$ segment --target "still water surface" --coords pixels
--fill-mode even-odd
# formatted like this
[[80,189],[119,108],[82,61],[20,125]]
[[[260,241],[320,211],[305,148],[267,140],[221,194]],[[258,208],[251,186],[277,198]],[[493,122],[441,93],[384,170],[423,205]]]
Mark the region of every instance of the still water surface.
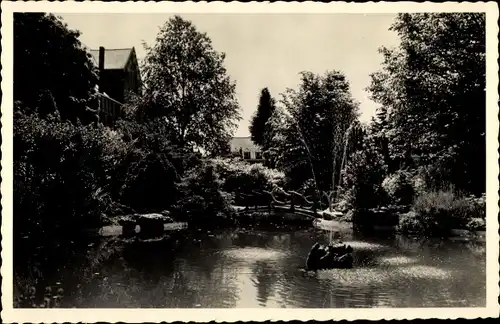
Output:
[[56,269],[45,275],[49,282],[67,285],[63,307],[91,307],[108,308],[131,307],[191,307],[212,308],[243,307],[331,308],[350,307],[467,307],[485,306],[485,243],[414,239],[399,236],[371,238],[349,233],[340,234],[340,238],[354,248],[354,269],[326,270],[311,274],[301,271],[310,248],[315,242],[328,243],[329,233],[311,227],[282,229],[222,230],[213,232],[183,231],[172,232],[166,240],[145,242],[117,237],[102,238],[89,247],[84,256],[65,263],[64,269]]

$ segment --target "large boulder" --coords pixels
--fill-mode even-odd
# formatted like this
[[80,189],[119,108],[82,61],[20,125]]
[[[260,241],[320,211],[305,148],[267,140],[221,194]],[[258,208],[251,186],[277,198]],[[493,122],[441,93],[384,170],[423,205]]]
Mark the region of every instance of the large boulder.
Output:
[[352,254],[353,250],[351,246],[346,246],[345,244],[329,245],[327,246],[317,243],[313,245],[313,246],[307,258],[306,263],[306,268],[313,271],[323,269],[346,268],[351,268],[353,263]]
[[306,260],[306,269],[310,270],[314,270],[319,269],[319,261],[322,256],[324,256],[324,252],[322,251],[322,247],[319,243],[315,243],[317,244],[314,244],[310,251]]

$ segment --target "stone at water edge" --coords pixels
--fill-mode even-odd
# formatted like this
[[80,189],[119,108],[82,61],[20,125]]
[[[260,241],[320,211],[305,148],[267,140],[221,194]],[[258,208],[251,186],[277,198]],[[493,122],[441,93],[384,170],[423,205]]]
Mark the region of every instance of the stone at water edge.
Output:
[[330,245],[324,246],[316,242],[311,249],[308,255],[306,262],[306,270],[310,271],[314,271],[323,269],[352,268],[353,259],[351,254],[353,250],[351,246],[341,245],[339,244],[335,246]]
[[345,214],[341,213],[343,212],[335,211],[336,210],[330,211],[330,209],[328,208],[324,210],[319,212],[320,215],[326,215],[334,218],[338,218],[343,216]]

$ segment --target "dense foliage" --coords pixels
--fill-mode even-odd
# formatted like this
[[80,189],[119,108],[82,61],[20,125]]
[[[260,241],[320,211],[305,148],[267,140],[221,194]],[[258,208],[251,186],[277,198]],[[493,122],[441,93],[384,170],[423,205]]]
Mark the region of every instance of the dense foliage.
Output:
[[240,117],[239,108],[235,93],[235,84],[227,74],[224,64],[225,54],[215,51],[212,46],[210,38],[204,33],[199,33],[191,22],[176,16],[169,20],[162,26],[152,47],[146,47],[147,52],[142,69],[144,82],[146,85],[145,94],[136,100],[137,109],[136,113],[139,120],[151,120],[160,119],[171,129],[176,143],[183,147],[194,147],[199,148],[208,153],[214,154],[227,151],[229,141]]
[[473,230],[485,230],[485,202],[484,198],[468,197],[458,194],[452,190],[448,190],[430,191],[420,195],[413,202],[412,210],[401,217],[399,227],[402,232],[410,233],[423,234],[433,236],[438,235],[445,236],[450,234],[452,229],[463,228]]
[[247,203],[266,204],[270,197],[266,195],[259,197],[264,191],[271,191],[276,187],[281,188],[285,185],[284,178],[284,174],[276,170],[266,167],[261,164],[249,164],[240,160],[223,158],[225,159],[214,159],[212,162],[222,182],[222,188],[233,195],[236,204],[241,205]]
[[275,110],[275,114],[269,120],[270,127],[274,128],[272,132],[273,140],[268,152],[278,168],[285,173],[292,188],[299,188],[311,178],[316,186],[316,191],[329,191],[338,185],[338,179],[342,164],[346,132],[355,121],[358,113],[358,106],[351,96],[348,83],[343,74],[337,71],[331,71],[319,76],[309,72],[301,72],[301,83],[298,90],[289,89],[283,96],[281,103],[282,108]]
[[[484,228],[484,198],[477,197],[485,191],[484,58],[484,14],[403,14],[398,16],[392,28],[401,36],[401,44],[395,49],[382,49],[383,62],[381,71],[374,73],[369,88],[373,99],[381,106],[370,124],[362,126],[358,120],[358,104],[353,100],[346,77],[339,71],[329,71],[321,75],[303,71],[298,89],[288,89],[277,102],[266,89],[262,90],[259,106],[251,127],[252,139],[264,148],[267,166],[231,159],[213,158],[226,151],[239,115],[234,83],[224,69],[224,54],[214,50],[208,36],[197,31],[191,23],[177,16],[166,22],[152,47],[148,47],[143,69],[146,91],[126,105],[124,117],[113,130],[87,122],[86,107],[91,103],[97,78],[91,59],[78,40],[78,32],[69,30],[59,19],[50,14],[15,14],[14,133],[14,222],[17,236],[44,237],[73,228],[95,227],[110,220],[110,216],[132,212],[153,212],[168,209],[199,224],[210,223],[212,218],[225,219],[231,215],[231,204],[245,204],[254,193],[279,187],[323,198],[325,192],[341,199],[337,206],[354,211],[365,211],[390,206],[405,206],[410,211],[401,218],[401,230],[443,234],[452,226]],[[48,78],[43,82],[30,76],[34,73]],[[266,203],[268,197],[253,202]]]
[[381,131],[389,141],[388,153],[393,161],[392,168],[409,167],[438,168],[439,180],[429,184],[436,189],[448,183],[454,184],[457,188],[477,194],[485,192],[485,16],[481,13],[428,13],[424,14],[400,14],[391,28],[401,37],[401,42],[397,49],[382,48],[383,60],[382,70],[372,75],[372,82],[369,88],[373,99],[382,106],[386,112]]
[[78,38],[80,32],[69,29],[60,19],[53,15],[42,13],[14,13],[14,20],[14,101],[22,103],[15,108],[35,110],[42,116],[58,111],[62,119],[74,122],[79,118],[83,123],[90,117],[85,109],[90,103],[98,78],[96,68],[89,53],[83,47]]
[[[69,234],[76,229],[94,228],[111,221],[114,215],[136,212],[158,212],[169,208],[183,213],[186,209],[205,210],[194,214],[209,216],[225,209],[231,201],[231,197],[218,194],[217,180],[209,181],[213,172],[206,168],[201,154],[195,152],[195,147],[214,153],[226,144],[235,120],[238,116],[233,84],[225,74],[222,55],[213,50],[206,35],[197,33],[191,23],[174,16],[160,32],[156,46],[149,50],[145,67],[148,90],[143,97],[136,97],[125,109],[124,117],[113,130],[101,125],[79,123],[79,107],[73,106],[74,102],[85,104],[92,100],[94,83],[96,79],[89,56],[78,41],[78,32],[68,30],[61,20],[51,15],[33,14],[16,14],[15,23],[16,51],[21,52],[16,58],[15,88],[26,87],[27,91],[19,91],[16,97],[14,124],[14,215],[17,238],[27,236],[34,240],[41,236]],[[52,65],[51,82],[39,83],[37,79],[27,77],[25,69],[32,65],[35,72]],[[37,32],[49,38],[38,37],[38,41],[44,40],[48,45],[39,52],[25,48]],[[39,100],[40,91],[48,93],[53,100]],[[182,87],[186,96],[176,97],[174,91]],[[69,75],[79,82],[62,82]],[[63,62],[77,62],[74,64],[56,64],[57,58]],[[186,124],[184,130],[178,128],[179,123]],[[170,60],[162,60],[160,55],[167,55]],[[70,117],[68,111],[73,111],[76,115]],[[167,80],[168,88],[161,84]],[[75,101],[71,94],[79,95]],[[60,59],[63,52],[66,60]],[[158,100],[149,101],[152,96]],[[190,49],[180,51],[185,46]],[[176,51],[183,55],[175,56]]]
[[102,198],[103,190],[106,183],[106,174],[111,166],[106,159],[106,148],[102,130],[80,125],[75,126],[68,122],[61,121],[58,117],[40,118],[37,114],[25,115],[17,112],[14,119],[14,198],[14,224],[17,234],[34,234],[31,230],[39,230],[39,234],[49,234],[59,228],[78,226],[85,224],[99,224],[99,218],[105,207]]
[[223,191],[222,181],[219,176],[215,171],[213,166],[209,160],[198,168],[189,170],[178,187],[180,195],[176,209],[182,215],[192,224],[196,225],[200,223],[206,227],[213,225],[215,220],[223,218],[228,218],[231,214],[231,209],[232,197],[230,193]]
[[387,173],[387,167],[381,154],[376,145],[373,137],[366,135],[362,138],[363,142],[350,156],[343,173],[342,199],[346,202],[351,209],[367,209],[377,207],[386,202],[386,198],[387,194],[383,188],[382,183]]
[[440,235],[454,227],[464,228],[470,219],[485,214],[476,212],[481,209],[473,198],[467,198],[468,194],[479,195],[485,192],[485,28],[484,14],[460,13],[399,14],[391,28],[399,34],[401,42],[397,48],[390,49],[382,48],[383,61],[381,70],[371,75],[372,81],[368,88],[374,101],[381,105],[364,135],[362,149],[354,154],[348,162],[345,172],[346,181],[345,198],[353,208],[367,209],[391,205],[402,205],[411,206],[411,212],[401,217],[401,228],[405,230]]
[[240,160],[229,158],[206,159],[198,167],[190,170],[179,184],[180,191],[183,195],[178,201],[176,208],[181,209],[183,214],[188,215],[191,222],[199,222],[209,218],[209,222],[230,217],[232,211],[229,204],[243,205],[248,204],[266,205],[270,200],[269,195],[261,195],[265,190],[271,191],[276,187],[282,187],[284,175],[276,170],[270,169],[260,164],[249,164]]

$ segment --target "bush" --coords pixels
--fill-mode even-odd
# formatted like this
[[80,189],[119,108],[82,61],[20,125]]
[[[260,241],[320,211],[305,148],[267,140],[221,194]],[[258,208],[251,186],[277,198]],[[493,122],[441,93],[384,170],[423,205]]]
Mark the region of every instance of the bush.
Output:
[[413,188],[414,197],[421,194],[427,190],[427,187],[425,181],[421,176],[417,175],[411,179],[411,184]]
[[[27,114],[18,109],[15,116],[14,151],[14,205],[16,233],[21,236],[35,237],[57,233],[69,233],[86,228],[95,228],[112,221],[109,216],[133,212],[155,212],[181,205],[183,209],[193,208],[194,214],[208,209],[207,214],[215,214],[219,211],[226,212],[231,197],[223,192],[216,173],[206,165],[202,165],[201,159],[188,148],[181,149],[169,141],[169,130],[164,123],[154,121],[144,124],[122,121],[117,130],[91,125],[72,124],[61,120],[57,114],[42,118],[35,113]],[[245,188],[259,188],[268,186],[275,176],[272,172],[260,166],[235,165],[243,169],[235,178],[231,173],[234,167],[231,163],[226,176],[226,187],[230,184]],[[183,186],[181,181],[186,171],[190,171],[184,179],[188,184]],[[247,177],[248,181],[238,182]]]
[[[251,164],[234,159],[214,159],[211,162],[221,182],[222,189],[226,192],[231,193],[236,197],[235,204],[243,204],[250,199],[245,195],[254,196],[255,192],[261,192],[264,190],[271,191],[275,186],[282,187],[284,184],[284,174],[275,170],[266,167],[260,164]],[[263,194],[262,198],[255,198],[251,201],[258,204],[268,200],[267,196]]]
[[438,236],[448,235],[453,228],[466,228],[471,219],[480,214],[480,204],[476,204],[476,199],[462,196],[449,189],[450,190],[431,191],[420,194],[413,203],[411,212],[401,217],[400,222],[400,229],[405,232],[417,232],[431,236],[437,235]]
[[486,229],[486,224],[485,219],[481,218],[472,218],[467,224],[467,229],[470,231],[485,231]]
[[402,170],[398,170],[393,174],[385,178],[382,184],[383,189],[384,189],[388,196],[390,203],[397,205],[408,205],[412,202],[414,194],[414,189],[412,183],[411,175],[407,172]]
[[169,140],[171,136],[170,130],[164,123],[156,121],[139,124],[133,121],[120,121],[116,136],[121,137],[122,147],[127,148],[121,151],[116,150],[113,189],[113,196],[123,204],[127,204],[139,212],[151,212],[169,209],[179,198],[176,187],[185,171],[199,165],[200,159],[193,153],[179,147]]
[[469,196],[465,198],[464,198],[467,202],[469,206],[469,213],[470,217],[475,218],[481,219],[485,220],[486,214],[486,196],[484,193],[480,196],[482,197]]
[[387,167],[384,162],[383,158],[372,145],[368,143],[363,145],[363,149],[353,153],[348,162],[343,174],[344,183],[342,191],[342,199],[346,201],[348,205],[355,209],[367,209],[377,207],[386,203],[386,195],[382,187],[382,182],[387,171]]
[[107,171],[111,167],[110,160],[105,157],[105,143],[103,129],[60,121],[58,116],[50,116],[45,120],[35,114],[27,115],[17,111],[14,121],[14,219],[17,232],[24,232],[24,235],[47,234],[62,228],[76,228],[97,226],[100,222],[101,214],[106,210],[106,197]]
[[421,220],[420,215],[412,211],[409,212],[401,215],[400,216],[399,221],[398,230],[404,233],[411,234],[421,234],[425,232],[425,229]]
[[232,201],[232,195],[222,190],[222,182],[215,171],[214,166],[209,162],[204,162],[201,167],[190,170],[178,185],[177,188],[179,192],[179,198],[175,208],[178,214],[186,216],[187,220],[196,224],[202,224],[207,225],[214,220],[214,217],[221,218],[228,218],[232,211],[231,207]]

